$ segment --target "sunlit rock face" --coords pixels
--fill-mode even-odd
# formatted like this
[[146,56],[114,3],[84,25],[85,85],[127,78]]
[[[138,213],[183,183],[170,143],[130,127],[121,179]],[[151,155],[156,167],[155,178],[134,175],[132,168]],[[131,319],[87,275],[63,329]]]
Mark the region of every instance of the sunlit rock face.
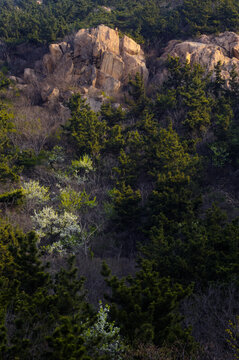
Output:
[[[229,79],[231,70],[234,68],[239,72],[239,35],[232,32],[224,32],[217,36],[213,35],[203,35],[196,39],[184,41],[172,40],[168,44],[159,60],[160,64],[162,64],[167,60],[168,56],[178,57],[183,61],[187,61],[192,64],[198,63],[204,67],[207,72],[213,71],[216,65],[221,62],[222,76],[225,80]],[[162,83],[161,82],[167,78],[167,70],[160,69],[156,75],[154,81]]]
[[98,102],[102,101],[101,96],[114,96],[123,93],[125,87],[128,83],[130,77],[134,77],[136,73],[140,73],[146,84],[148,79],[148,70],[146,66],[144,53],[140,46],[133,40],[127,36],[119,37],[118,31],[103,25],[93,29],[80,29],[69,42],[63,42],[49,45],[49,52],[45,54],[40,63],[35,64],[32,69],[25,69],[24,76],[25,81],[39,90],[40,95],[43,102],[52,102],[67,98],[71,92],[81,92],[86,98],[94,97]]

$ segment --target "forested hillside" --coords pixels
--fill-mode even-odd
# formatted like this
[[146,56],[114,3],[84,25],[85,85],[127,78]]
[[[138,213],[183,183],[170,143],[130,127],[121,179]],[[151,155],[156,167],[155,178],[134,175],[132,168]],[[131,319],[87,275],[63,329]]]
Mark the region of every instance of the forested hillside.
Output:
[[95,26],[102,23],[112,27],[117,27],[123,32],[131,35],[139,42],[150,44],[161,41],[188,36],[193,36],[199,33],[213,33],[227,31],[238,31],[239,25],[239,5],[237,0],[194,0],[188,1],[172,0],[168,1],[160,0],[152,0],[148,1],[142,0],[88,0],[46,0],[42,1],[28,0],[1,0],[0,5],[1,10],[0,17],[0,39],[12,44],[27,41],[40,43],[53,42],[74,30]]
[[[145,1],[127,1],[46,0],[41,3],[30,0],[18,1],[0,0],[0,40],[6,52],[1,60],[0,91],[0,360],[38,360],[42,359],[97,360],[236,360],[239,356],[238,328],[239,320],[239,223],[239,104],[239,79],[235,66],[228,70],[229,78],[225,78],[220,61],[209,74],[200,64],[183,62],[177,57],[167,57],[164,81],[151,83],[153,66],[159,61],[155,57],[169,40],[194,38],[201,34],[214,34],[228,30],[239,32],[239,4],[237,0]],[[19,44],[41,47],[64,38],[79,29],[103,24],[118,29],[121,38],[125,33],[142,44],[151,65],[148,84],[138,72],[124,84],[124,98],[102,95],[102,105],[99,111],[93,111],[85,97],[72,85],[69,100],[64,99],[58,104],[44,104],[41,99],[34,103],[24,92],[26,84],[17,84],[13,77],[10,56]],[[39,71],[37,76],[47,76]]]

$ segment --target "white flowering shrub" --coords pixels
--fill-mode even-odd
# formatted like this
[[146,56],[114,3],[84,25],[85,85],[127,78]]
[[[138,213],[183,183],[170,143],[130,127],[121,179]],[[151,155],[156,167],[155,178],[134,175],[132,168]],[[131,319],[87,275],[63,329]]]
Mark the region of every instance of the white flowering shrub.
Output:
[[35,227],[35,230],[38,235],[40,239],[44,237],[52,237],[50,236],[58,237],[59,244],[66,247],[76,245],[81,245],[80,235],[81,229],[79,225],[77,216],[71,213],[66,211],[62,214],[57,213],[52,207],[45,207],[39,212],[34,211],[34,216],[32,216],[33,223]]
[[[106,303],[105,308],[100,301],[99,310],[97,316],[96,322],[84,332],[84,336],[85,342],[88,348],[91,347],[94,354],[94,350],[98,355],[105,355],[113,360],[122,360],[122,355],[126,349],[126,347],[123,343],[120,334],[120,328],[115,326],[114,322],[108,322],[108,315],[110,308]],[[95,344],[97,344],[97,348],[94,349]]]
[[35,200],[40,203],[46,202],[49,201],[50,198],[49,193],[49,188],[40,185],[38,181],[32,180],[28,181],[30,182],[24,182],[22,186],[22,191],[23,189],[24,194],[28,200]]

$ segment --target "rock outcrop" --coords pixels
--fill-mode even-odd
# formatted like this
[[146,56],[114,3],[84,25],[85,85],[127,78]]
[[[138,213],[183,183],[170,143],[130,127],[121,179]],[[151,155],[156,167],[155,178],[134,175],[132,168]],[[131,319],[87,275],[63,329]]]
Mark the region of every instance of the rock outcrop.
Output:
[[[235,67],[239,74],[239,35],[232,32],[225,32],[217,36],[213,35],[203,35],[195,40],[182,41],[173,40],[169,42],[162,55],[159,60],[162,65],[166,61],[168,56],[178,57],[183,61],[187,61],[190,63],[199,63],[205,68],[207,72],[212,71],[219,61],[221,62],[222,70],[222,76],[226,81],[230,76],[230,71]],[[167,71],[162,67],[158,72],[154,81],[161,83],[167,76]]]
[[43,102],[53,102],[59,99],[65,99],[72,90],[83,93],[86,98],[94,97],[98,101],[102,101],[102,94],[105,96],[114,96],[122,93],[124,86],[128,84],[130,76],[135,76],[137,72],[142,75],[146,84],[148,77],[148,72],[145,61],[145,57],[140,45],[127,36],[119,37],[118,31],[103,25],[93,29],[82,29],[77,32],[71,42],[64,42],[49,45],[49,53],[45,54],[41,62],[36,62],[33,69],[25,68],[24,75],[24,79],[27,84],[34,85],[34,90],[38,89]]

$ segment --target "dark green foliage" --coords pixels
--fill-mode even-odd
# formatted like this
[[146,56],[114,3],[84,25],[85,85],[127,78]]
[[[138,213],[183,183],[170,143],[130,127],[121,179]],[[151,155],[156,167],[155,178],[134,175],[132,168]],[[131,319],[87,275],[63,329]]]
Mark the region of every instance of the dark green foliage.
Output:
[[63,129],[67,132],[73,140],[75,144],[76,151],[80,157],[85,153],[95,157],[99,156],[102,149],[104,147],[106,135],[106,123],[104,120],[100,120],[96,113],[91,110],[85,99],[82,99],[80,95],[74,95],[71,99],[69,103],[69,107],[71,111],[71,117],[68,124]]
[[10,0],[6,1],[1,0],[0,5],[1,9],[0,24],[0,37],[6,41],[12,43],[28,41],[35,42],[51,42],[61,38],[74,27],[75,28],[79,27],[80,23],[93,8],[93,3],[84,0],[80,0],[73,2],[69,0],[59,1],[53,1],[51,0],[45,1],[40,6],[35,0],[26,0],[14,2]]
[[187,330],[183,331],[180,324],[182,319],[177,312],[179,301],[191,293],[190,288],[184,289],[178,284],[172,284],[169,278],[160,277],[159,273],[155,269],[154,262],[146,261],[141,262],[140,268],[134,278],[130,276],[120,280],[116,277],[111,275],[109,269],[106,264],[103,264],[102,273],[106,278],[106,282],[110,287],[112,291],[111,295],[105,297],[112,303],[111,308],[111,316],[120,326],[122,333],[128,340],[132,344],[152,342],[157,345],[161,345],[164,343],[172,343],[178,339],[190,340],[189,332]]
[[117,215],[114,220],[118,227],[122,227],[127,228],[130,226],[132,226],[138,222],[140,211],[140,207],[141,195],[139,190],[134,191],[130,186],[123,183],[116,189],[112,190],[112,194],[114,206]]
[[137,73],[134,79],[130,79],[129,84],[129,95],[131,96],[132,100],[128,101],[131,106],[131,110],[132,112],[135,116],[139,116],[145,108],[147,103],[149,102],[149,99],[146,97],[144,84],[144,80],[141,75]]
[[222,32],[226,30],[233,31],[237,31],[239,28],[239,8],[237,0],[222,0],[218,1],[208,0],[184,0],[181,11],[182,17],[182,24],[185,34],[189,35],[193,35],[205,33],[209,33]]
[[[14,126],[12,121],[13,115],[8,112],[6,107],[0,100],[0,182],[16,181],[19,179],[18,175],[19,169],[15,166],[15,162],[17,154],[17,150],[14,146],[10,138],[11,133],[15,132]],[[0,89],[8,86],[9,82],[1,72],[0,75]]]
[[[38,43],[49,43],[63,38],[66,34],[78,29],[96,26],[103,23],[113,28],[118,27],[120,31],[133,37],[136,41],[150,45],[159,41],[163,43],[173,38],[178,38],[184,36],[193,36],[202,33],[211,33],[228,31],[239,31],[239,6],[237,0],[201,0],[168,1],[158,0],[127,0],[123,1],[93,0],[89,1],[83,0],[47,0],[40,4],[33,0],[0,0],[1,11],[0,18],[0,39],[12,44],[27,41]],[[102,5],[112,7],[110,12],[105,11]]]
[[67,359],[76,360],[88,360],[93,359],[86,355],[86,350],[84,346],[84,339],[82,336],[82,329],[80,325],[76,323],[72,323],[68,316],[61,319],[61,325],[56,328],[52,336],[47,338],[48,344],[52,351],[44,355],[48,358],[46,359],[57,360],[63,360]]
[[63,269],[56,273],[50,274],[45,267],[41,264],[36,246],[36,237],[33,232],[25,235],[21,232],[3,224],[0,229],[0,272],[1,290],[0,294],[1,312],[1,320],[3,325],[5,320],[5,327],[1,331],[1,351],[4,352],[3,360],[17,358],[20,354],[20,359],[40,359],[44,358],[63,359],[87,359],[86,350],[83,345],[82,335],[83,333],[82,324],[90,322],[93,314],[89,306],[84,299],[84,292],[82,291],[83,279],[78,280],[77,273],[73,260],[69,259],[69,269]]
[[17,205],[21,204],[24,198],[24,193],[22,189],[18,189],[2,194],[0,194],[0,203],[3,203],[8,206]]
[[161,276],[171,276],[174,280],[185,284],[189,284],[193,281],[197,286],[204,287],[210,282],[229,282],[238,279],[238,260],[239,256],[238,249],[238,221],[236,220],[227,224],[227,219],[218,209],[214,207],[207,212],[205,219],[193,218],[193,213],[179,223],[166,222],[164,217],[161,220],[161,224],[150,229],[150,243],[141,249],[145,256],[150,259],[154,259],[158,270]]
[[181,64],[179,58],[168,58],[169,80],[163,85],[162,93],[158,93],[158,98],[156,104],[156,111],[162,115],[167,115],[167,112],[172,106],[177,114],[177,123],[175,124],[180,131],[183,131],[186,137],[197,138],[203,135],[211,125],[212,110],[213,100],[208,90],[209,84],[209,79],[205,74],[204,69],[198,64],[191,66],[189,63]]
[[45,161],[47,157],[47,153],[41,150],[39,154],[36,154],[34,150],[30,149],[26,149],[28,150],[23,150],[19,152],[16,160],[16,164],[21,167],[24,167],[24,169],[30,169],[37,165],[44,163],[44,159]]

